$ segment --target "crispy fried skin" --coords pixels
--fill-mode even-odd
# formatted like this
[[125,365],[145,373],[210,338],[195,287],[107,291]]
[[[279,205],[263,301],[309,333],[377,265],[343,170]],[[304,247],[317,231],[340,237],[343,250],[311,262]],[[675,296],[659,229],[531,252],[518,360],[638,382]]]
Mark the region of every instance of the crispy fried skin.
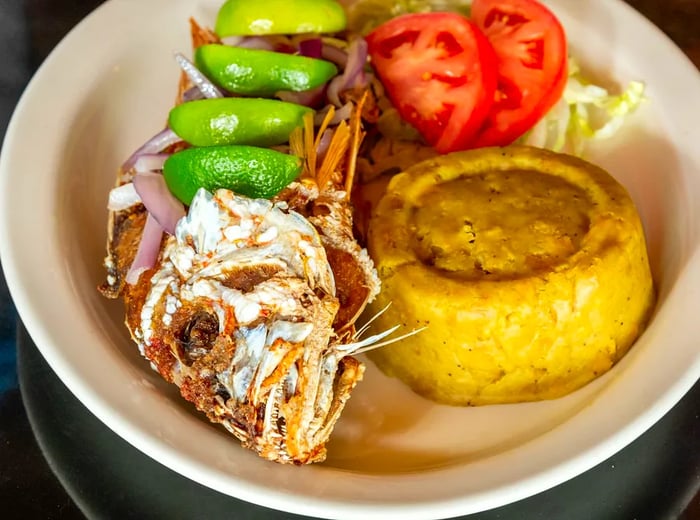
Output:
[[98,288],[105,297],[113,299],[118,298],[125,285],[125,278],[135,256],[146,219],[146,212],[144,207],[140,204],[132,208],[114,213],[110,217],[110,234],[107,245],[108,253],[107,273],[108,277],[107,281]]

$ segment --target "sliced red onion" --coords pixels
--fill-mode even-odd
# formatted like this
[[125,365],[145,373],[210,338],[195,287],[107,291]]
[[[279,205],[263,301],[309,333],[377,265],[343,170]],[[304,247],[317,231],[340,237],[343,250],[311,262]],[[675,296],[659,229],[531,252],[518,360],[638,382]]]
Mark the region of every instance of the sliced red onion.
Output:
[[[349,102],[337,109],[328,124],[332,126],[339,124],[340,122],[349,120],[352,114],[353,104]],[[314,125],[319,126],[323,123],[330,108],[330,104],[317,112],[314,116]]]
[[278,91],[274,96],[280,99],[280,100],[306,106],[311,107],[315,107],[322,103],[325,98],[325,92],[326,86],[325,84],[309,90],[300,92],[286,91]]
[[364,67],[366,66],[368,57],[368,44],[364,38],[357,38],[351,42],[348,51],[348,61],[345,72],[347,74],[348,84],[349,87],[358,86],[364,86]]
[[204,96],[199,88],[195,86],[188,89],[182,94],[182,101],[187,102],[202,99],[204,99]]
[[297,53],[297,47],[288,36],[281,35],[268,35],[264,36],[233,36],[222,38],[222,43],[229,46],[261,50],[266,50],[287,53]]
[[273,42],[263,37],[249,37],[240,42],[237,46],[242,48],[246,48],[256,50],[274,50],[276,46]]
[[136,191],[140,197],[149,214],[152,215],[163,229],[170,234],[174,234],[177,223],[185,214],[184,206],[170,191],[165,182],[163,175],[151,172],[139,172],[134,176],[133,183]]
[[143,154],[138,157],[134,163],[133,167],[136,172],[149,172],[162,170],[164,163],[171,154],[163,153],[159,153],[157,154]]
[[340,98],[340,93],[350,88],[366,86],[367,82],[365,77],[364,68],[367,62],[368,52],[367,42],[362,38],[356,38],[350,44],[348,51],[348,60],[344,72],[340,75],[332,79],[328,87],[327,96],[332,103],[338,107],[342,105]]
[[321,136],[316,152],[317,154],[317,159],[318,165],[322,163],[327,151],[333,136],[334,131],[328,128],[324,132]]
[[299,42],[299,53],[303,56],[314,58],[321,58],[322,54],[322,50],[323,44],[321,38],[313,38],[309,39],[303,40]]
[[219,98],[224,97],[221,91],[191,62],[183,55],[180,53],[176,53],[175,58],[178,64],[188,77],[193,84],[199,89],[206,98]]
[[324,59],[332,62],[339,66],[342,70],[346,67],[348,60],[348,53],[344,50],[330,44],[324,43],[322,47],[321,56]]
[[112,189],[109,194],[108,209],[111,211],[119,211],[127,209],[137,204],[141,203],[141,199],[135,189],[133,183],[127,183]]
[[152,154],[159,153],[175,143],[181,142],[181,138],[174,133],[170,128],[166,128],[151,138],[132,154],[121,167],[126,171],[131,169],[138,158],[145,154]]
[[230,36],[222,37],[220,40],[222,44],[230,46],[237,46],[246,38],[245,36],[237,35],[234,35]]
[[340,94],[341,90],[345,90],[345,80],[342,75],[334,77],[329,83],[327,90],[327,98],[334,106],[339,107],[343,104],[340,100]]
[[163,229],[154,217],[149,213],[147,216],[143,232],[135,258],[126,276],[126,282],[131,285],[137,283],[140,276],[143,272],[154,267],[159,255]]

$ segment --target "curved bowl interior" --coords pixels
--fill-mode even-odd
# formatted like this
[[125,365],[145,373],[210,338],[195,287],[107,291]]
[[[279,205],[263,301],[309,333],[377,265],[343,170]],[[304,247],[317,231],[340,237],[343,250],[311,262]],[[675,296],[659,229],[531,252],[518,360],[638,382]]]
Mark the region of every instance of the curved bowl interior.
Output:
[[568,31],[574,55],[591,71],[618,85],[637,78],[647,82],[647,102],[620,135],[593,148],[591,159],[606,168],[627,187],[638,206],[645,225],[660,300],[651,324],[629,354],[608,374],[566,398],[538,403],[470,408],[442,407],[420,398],[370,365],[332,436],[327,463],[311,467],[281,467],[261,460],[243,449],[225,431],[204,421],[139,355],[123,324],[123,304],[103,299],[96,290],[105,275],[101,265],[106,238],[106,202],[118,165],[139,145],[162,128],[175,95],[179,74],[171,53],[189,50],[188,16],[212,25],[218,2],[181,0],[110,0],[89,17],[64,40],[38,72],[17,108],[2,152],[2,261],[17,308],[35,342],[61,379],[108,426],[145,453],[178,472],[219,491],[270,507],[325,517],[355,517],[361,513],[378,518],[444,517],[484,510],[534,494],[583,472],[632,441],[666,412],[700,376],[700,322],[693,313],[700,287],[698,215],[700,200],[700,102],[688,93],[700,92],[698,72],[662,34],[624,4],[612,0],[550,1]]

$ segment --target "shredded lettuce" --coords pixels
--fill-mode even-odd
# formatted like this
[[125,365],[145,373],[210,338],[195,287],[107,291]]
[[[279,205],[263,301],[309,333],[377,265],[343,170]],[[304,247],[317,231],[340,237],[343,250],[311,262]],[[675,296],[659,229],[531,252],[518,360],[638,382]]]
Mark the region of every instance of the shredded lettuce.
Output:
[[[536,125],[516,142],[520,143],[581,156],[590,142],[611,137],[622,127],[628,117],[646,100],[644,83],[632,80],[621,93],[616,94],[588,80],[581,71],[575,60],[569,58],[569,77],[562,97]],[[383,114],[378,124],[381,134],[393,139],[420,141],[420,136],[417,131],[402,119],[383,94],[383,90],[379,87],[380,100],[379,104]]]
[[401,14],[440,11],[449,11],[456,12],[469,16],[471,1],[459,0],[397,0],[393,1],[381,0],[357,0],[349,3],[348,10],[348,28],[354,32],[365,35],[383,23]]
[[590,141],[609,138],[617,132],[628,116],[638,108],[645,99],[645,85],[638,81],[631,81],[620,94],[613,94],[608,90],[593,83],[584,77],[576,61],[570,58],[569,63],[569,77],[562,98],[546,115],[538,124],[520,139],[521,143],[579,155],[583,154],[587,145]]

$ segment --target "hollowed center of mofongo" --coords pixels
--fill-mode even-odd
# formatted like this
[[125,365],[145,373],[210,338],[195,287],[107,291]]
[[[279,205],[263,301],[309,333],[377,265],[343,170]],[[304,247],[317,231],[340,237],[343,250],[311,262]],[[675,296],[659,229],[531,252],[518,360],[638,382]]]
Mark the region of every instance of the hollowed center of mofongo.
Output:
[[405,328],[426,328],[399,343],[370,353],[371,358],[383,371],[404,381],[417,393],[439,402],[456,405],[475,405],[538,400],[566,395],[609,370],[627,351],[646,325],[655,299],[643,229],[633,201],[622,186],[608,173],[580,159],[526,147],[509,147],[460,152],[426,160],[393,177],[375,210],[369,225],[368,246],[384,287],[370,311],[375,312],[390,305],[378,320],[379,328],[401,323]]
[[589,228],[589,215],[592,204],[584,190],[556,176],[532,171],[492,171],[473,176],[466,176],[433,186],[420,197],[412,217],[412,248],[422,262],[465,280],[488,278],[495,280],[527,276],[546,270],[560,264],[578,250]]

